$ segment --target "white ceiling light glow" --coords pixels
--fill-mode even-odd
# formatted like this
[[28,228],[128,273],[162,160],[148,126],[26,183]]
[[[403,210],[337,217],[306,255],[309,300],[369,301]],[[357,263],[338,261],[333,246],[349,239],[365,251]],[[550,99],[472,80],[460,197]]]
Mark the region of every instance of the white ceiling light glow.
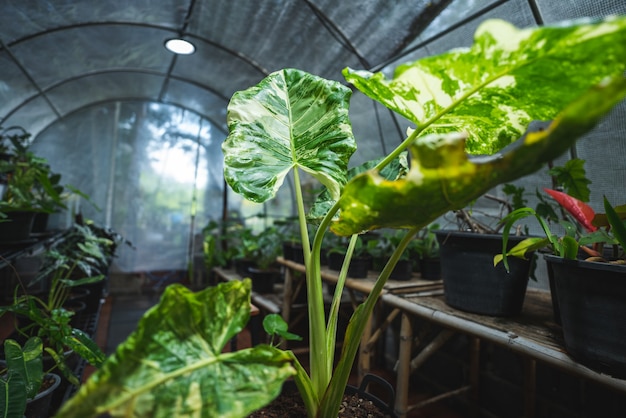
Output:
[[183,55],[187,55],[195,53],[195,46],[190,42],[186,40],[178,38],[174,38],[166,41],[165,44],[165,48],[172,52],[176,54]]

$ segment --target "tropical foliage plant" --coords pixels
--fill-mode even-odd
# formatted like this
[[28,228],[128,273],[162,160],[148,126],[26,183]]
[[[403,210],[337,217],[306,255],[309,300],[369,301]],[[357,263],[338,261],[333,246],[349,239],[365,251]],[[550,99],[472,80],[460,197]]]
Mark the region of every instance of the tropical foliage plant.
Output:
[[0,132],[0,153],[4,156],[0,161],[0,173],[6,183],[6,189],[0,201],[0,212],[21,211],[44,212],[52,213],[55,209],[65,207],[60,197],[64,187],[59,184],[61,176],[52,172],[46,159],[35,155],[29,148],[29,142],[30,134],[20,127],[11,127]]
[[[575,221],[561,220],[559,223],[565,232],[561,237],[552,230],[550,221],[531,208],[526,207],[515,210],[504,219],[505,229],[503,236],[503,253],[494,256],[494,265],[502,261],[508,269],[507,256],[514,256],[523,259],[527,252],[548,248],[554,255],[569,259],[577,259],[580,251],[587,254],[587,261],[608,261],[605,256],[605,247],[613,247],[611,262],[622,264],[626,263],[624,249],[626,249],[626,227],[624,223],[626,216],[626,204],[613,207],[605,196],[603,202],[606,213],[597,213],[586,203],[561,191],[549,189],[544,189]],[[538,221],[546,237],[530,237],[520,242],[509,251],[505,253],[509,230],[517,221],[529,216],[534,216]]]
[[97,236],[89,226],[75,224],[67,234],[64,242],[55,247],[49,249],[45,252],[43,265],[34,283],[41,280],[49,281],[49,289],[45,297],[30,292],[27,286],[20,282],[16,288],[12,304],[0,307],[0,316],[10,312],[30,320],[25,324],[18,324],[16,331],[22,337],[38,336],[44,342],[44,352],[51,356],[60,372],[74,385],[79,385],[79,379],[67,364],[64,354],[68,349],[73,351],[94,366],[99,366],[103,363],[105,355],[87,333],[71,324],[74,312],[64,306],[73,288],[103,280],[104,276],[102,270],[108,263],[109,248],[115,243],[108,238]]
[[[149,312],[132,335],[62,410],[62,417],[90,417],[106,411],[115,416],[179,415],[190,411],[207,416],[245,416],[251,409],[241,409],[239,399],[268,386],[273,397],[279,392],[264,379],[274,370],[282,371],[270,377],[281,380],[293,374],[310,417],[336,417],[363,331],[390,273],[416,233],[448,210],[459,209],[494,186],[530,174],[563,153],[626,95],[626,79],[622,76],[626,59],[626,18],[611,18],[595,23],[575,23],[521,30],[501,20],[488,21],[478,28],[473,46],[399,66],[390,81],[382,74],[345,68],[344,77],[361,91],[415,124],[404,141],[393,151],[376,162],[373,167],[349,179],[348,162],[356,147],[348,116],[350,88],[292,68],[271,73],[257,85],[233,95],[228,108],[229,135],[223,145],[226,180],[233,190],[251,201],[264,202],[274,197],[287,175],[293,175],[300,231],[304,245],[309,316],[310,375],[290,353],[271,353],[283,361],[260,372],[253,363],[229,364],[227,380],[221,367],[226,359],[217,354],[228,333],[211,323],[214,317],[234,331],[233,315],[248,316],[247,295],[238,293],[246,302],[234,307],[226,303],[217,311],[200,295],[190,311],[188,303],[175,303],[184,291],[177,287],[167,290],[159,306]],[[346,331],[339,359],[335,359],[339,304],[348,265],[359,233],[382,228],[404,228],[408,231],[380,274],[372,291],[353,314]],[[327,230],[351,238],[330,311],[325,314],[320,267],[320,249]],[[300,184],[304,172],[326,186],[325,201],[312,216],[319,226],[310,241]],[[396,162],[407,149],[410,155],[410,169],[404,176],[381,176],[384,167]],[[217,379],[230,382],[224,392],[215,392]],[[173,346],[184,355],[170,355]],[[248,406],[258,407],[271,396]],[[533,120],[545,121],[537,126],[529,126]],[[225,407],[227,400],[237,406]]]
[[44,379],[42,348],[42,340],[37,337],[31,337],[25,342],[23,348],[17,341],[7,338],[4,342],[4,355],[5,368],[0,367],[0,417],[20,417],[24,416],[28,399],[33,399],[39,392]]

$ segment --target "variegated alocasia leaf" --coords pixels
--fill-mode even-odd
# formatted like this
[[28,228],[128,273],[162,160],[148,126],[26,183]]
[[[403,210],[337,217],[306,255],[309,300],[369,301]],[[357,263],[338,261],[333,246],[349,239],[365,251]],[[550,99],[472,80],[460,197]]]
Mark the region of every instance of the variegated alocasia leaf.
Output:
[[[324,188],[318,196],[314,204],[311,208],[307,216],[307,221],[312,224],[318,224],[326,215],[332,206],[336,203],[336,199],[333,199],[328,189]],[[387,180],[395,180],[405,176],[409,168],[407,152],[402,152],[399,156],[381,170],[380,175]],[[348,172],[348,181],[357,175],[374,168],[383,158],[368,161],[358,166],[351,168]]]
[[499,153],[489,156],[469,158],[465,150],[465,135],[460,133],[444,134],[432,134],[418,139],[411,146],[411,169],[406,177],[397,181],[387,181],[374,171],[369,171],[351,180],[345,187],[340,202],[340,217],[330,228],[339,235],[348,235],[382,227],[409,227],[426,225],[447,211],[460,208],[498,184],[509,182],[538,170],[546,162],[552,160],[567,150],[577,139],[590,129],[618,102],[626,96],[626,78],[620,75],[613,79],[588,91],[567,107],[544,129],[532,131]]
[[592,25],[585,25],[589,20],[538,28],[518,29],[503,20],[487,20],[476,31],[474,45],[469,49],[457,49],[441,55],[429,57],[397,67],[393,80],[387,80],[383,74],[345,69],[344,76],[362,92],[412,121],[426,133],[464,132],[468,134],[466,149],[470,154],[491,154],[516,140],[524,133],[529,122],[535,120],[552,120],[560,110],[593,85],[599,83],[604,77],[624,73],[626,58],[626,17],[612,17]]
[[188,416],[217,417],[244,417],[268,403],[279,394],[284,380],[295,374],[289,354],[266,344],[230,353],[222,353],[222,349],[247,324],[250,313],[250,280],[225,283],[194,294],[182,285],[170,285],[165,291],[159,304],[148,311],[141,320],[137,328],[106,362],[64,406],[58,415],[67,418],[75,417],[85,418],[107,413],[114,417],[165,417]]
[[337,82],[328,80],[294,69],[285,69],[269,75],[257,85],[234,94],[229,103],[227,117],[229,134],[222,146],[225,166],[224,173],[226,180],[233,190],[249,200],[261,203],[274,196],[291,169],[297,167],[311,174],[329,189],[335,201],[346,181],[347,164],[356,147],[348,116],[350,89]]

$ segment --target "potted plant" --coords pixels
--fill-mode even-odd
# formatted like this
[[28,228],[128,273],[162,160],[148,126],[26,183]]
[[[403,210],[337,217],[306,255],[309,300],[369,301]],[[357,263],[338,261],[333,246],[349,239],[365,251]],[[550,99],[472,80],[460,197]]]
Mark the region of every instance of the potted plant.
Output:
[[421,229],[416,235],[416,238],[414,246],[416,252],[419,256],[419,261],[420,266],[419,270],[422,278],[428,280],[437,280],[441,279],[441,270],[440,247],[437,237],[437,232],[439,229],[439,224],[435,223]]
[[[406,232],[400,228],[399,230],[390,230],[382,232],[379,238],[368,242],[368,251],[373,259],[373,270],[377,271],[381,271],[389,258],[400,243]],[[390,275],[389,279],[396,280],[408,280],[412,278],[414,267],[413,269],[414,260],[410,256],[419,253],[418,245],[420,240],[414,239],[404,252],[398,261],[394,269]]]
[[[503,198],[489,194],[483,196],[499,205],[499,210],[485,213],[474,210],[473,205],[455,212],[458,231],[438,231],[438,238],[442,246],[442,256],[444,260],[444,275],[445,300],[451,306],[469,312],[496,316],[510,316],[518,314],[522,310],[529,278],[534,278],[536,259],[532,252],[527,253],[525,258],[512,260],[508,270],[501,265],[493,266],[492,260],[495,255],[501,252],[502,230],[506,223],[503,219],[514,210],[526,206],[525,188],[509,184],[504,184],[502,190],[507,197]],[[588,181],[584,168],[584,160],[575,159],[567,161],[563,166],[554,166],[550,161],[548,172],[555,186],[566,189],[579,196],[589,199]],[[509,249],[526,238],[528,231],[524,225],[515,225],[515,232],[507,231]],[[556,208],[540,194],[535,192],[540,199],[536,210],[552,219],[557,219]]]
[[[60,412],[65,417],[85,417],[108,411],[118,414],[138,412],[175,415],[192,409],[220,416],[243,416],[260,406],[249,402],[247,410],[231,395],[199,396],[222,389],[241,397],[266,384],[270,399],[279,392],[264,379],[271,373],[277,382],[293,374],[309,417],[336,417],[364,329],[390,274],[415,233],[449,210],[461,207],[498,184],[508,182],[535,171],[568,149],[578,136],[587,131],[626,94],[626,80],[622,77],[626,41],[626,18],[612,18],[594,25],[549,27],[519,30],[501,21],[490,21],[479,27],[474,48],[427,58],[399,67],[393,80],[364,71],[343,70],[348,82],[416,124],[404,142],[369,169],[348,181],[347,164],[356,147],[348,118],[350,88],[291,68],[272,73],[257,85],[233,95],[228,108],[229,136],[223,144],[226,180],[233,189],[251,201],[262,202],[272,198],[288,173],[293,172],[300,229],[304,246],[309,319],[310,375],[290,352],[284,353],[292,368],[280,376],[274,373],[284,368],[267,365],[260,375],[253,362],[242,364],[238,378],[228,378],[229,388],[219,387],[215,379],[226,380],[213,366],[226,362],[202,326],[208,315],[198,316],[183,303],[174,315],[175,294],[185,293],[178,287],[171,288],[129,339]],[[338,309],[349,262],[361,232],[383,228],[407,228],[407,233],[380,274],[368,298],[354,312],[347,328],[339,358],[334,359]],[[212,347],[200,356],[170,357],[154,343],[151,326],[163,319],[173,328],[177,317],[189,322],[208,339],[192,347]],[[319,251],[328,228],[338,235],[351,237],[328,317],[324,309]],[[308,216],[319,225],[312,241],[308,240],[307,219],[299,186],[301,171],[307,172],[324,184],[330,197]],[[381,177],[381,169],[396,161],[408,147],[411,155],[410,172],[398,178]],[[171,350],[172,344],[190,349],[188,336],[181,330],[177,339],[162,334]],[[202,307],[224,322],[224,315],[249,314],[229,308],[215,314],[211,305]],[[555,121],[522,135],[532,119]],[[165,389],[180,388],[178,402],[172,402]],[[491,155],[473,159],[466,152]],[[564,71],[577,77],[563,77]],[[598,56],[597,50],[611,51]]]
[[[61,198],[64,187],[59,184],[61,176],[52,172],[48,163],[45,159],[37,156],[29,150],[29,142],[30,134],[20,127],[13,127],[3,131],[0,135],[0,153],[3,157],[0,161],[0,179],[4,184],[3,196],[0,200],[0,217],[4,227],[17,227],[18,223],[24,227],[1,235],[3,240],[23,240],[29,238],[36,214],[49,214],[65,206]],[[17,231],[17,236],[13,235]]]
[[605,214],[598,214],[584,202],[560,191],[545,189],[546,193],[553,197],[576,222],[560,221],[565,231],[562,237],[553,232],[548,221],[531,208],[521,208],[511,213],[507,219],[508,226],[527,216],[534,216],[539,222],[546,237],[527,238],[507,252],[503,252],[494,259],[494,264],[504,260],[504,266],[508,265],[507,256],[524,257],[524,253],[530,250],[548,248],[550,252],[544,255],[550,276],[555,315],[562,327],[566,350],[578,361],[595,370],[621,378],[626,378],[626,364],[623,354],[626,349],[625,327],[626,309],[623,302],[626,295],[626,227],[624,223],[626,216],[626,204],[614,208],[605,197],[604,202]]
[[276,258],[282,254],[282,233],[276,226],[270,226],[258,233],[253,235],[253,240],[256,244],[250,255],[250,258],[253,264],[248,267],[248,275],[252,281],[252,289],[259,293],[273,293],[274,285],[282,276],[280,268],[276,264]]
[[48,410],[53,392],[60,386],[61,378],[53,373],[46,373],[43,368],[42,355],[42,340],[37,337],[31,337],[25,342],[23,348],[17,341],[7,338],[4,342],[4,367],[0,366],[0,417],[15,417],[40,418],[49,417]]
[[49,281],[49,289],[46,295],[30,294],[26,285],[20,283],[15,290],[13,304],[0,307],[0,316],[10,312],[17,316],[16,337],[23,339],[34,336],[41,338],[44,343],[44,351],[50,358],[49,362],[57,367],[61,373],[71,384],[78,385],[80,380],[74,374],[74,355],[78,355],[96,367],[100,366],[104,360],[104,355],[88,334],[80,328],[80,323],[72,322],[77,313],[66,302],[73,288],[101,281],[105,276],[100,272],[107,260],[103,249],[111,245],[113,241],[95,236],[87,226],[76,225],[72,228],[75,232],[67,237],[67,241],[56,248],[50,248],[45,252],[43,265],[36,279]]
[[[366,278],[372,265],[373,259],[370,250],[373,249],[378,241],[375,239],[364,242],[363,238],[359,236],[355,244],[351,258],[349,261],[347,275],[352,278]],[[334,236],[330,243],[332,243],[327,252],[329,268],[336,271],[341,271],[346,256],[349,239],[345,237]]]

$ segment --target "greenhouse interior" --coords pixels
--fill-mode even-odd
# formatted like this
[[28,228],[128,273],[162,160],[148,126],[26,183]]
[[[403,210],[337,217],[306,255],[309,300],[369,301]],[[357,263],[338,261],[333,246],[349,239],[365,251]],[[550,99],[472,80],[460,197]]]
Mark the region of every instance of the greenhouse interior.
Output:
[[625,417],[626,410],[626,0],[413,0],[344,2],[323,0],[52,0],[30,1],[6,0],[0,8],[0,417],[400,417],[458,418],[463,417]]

